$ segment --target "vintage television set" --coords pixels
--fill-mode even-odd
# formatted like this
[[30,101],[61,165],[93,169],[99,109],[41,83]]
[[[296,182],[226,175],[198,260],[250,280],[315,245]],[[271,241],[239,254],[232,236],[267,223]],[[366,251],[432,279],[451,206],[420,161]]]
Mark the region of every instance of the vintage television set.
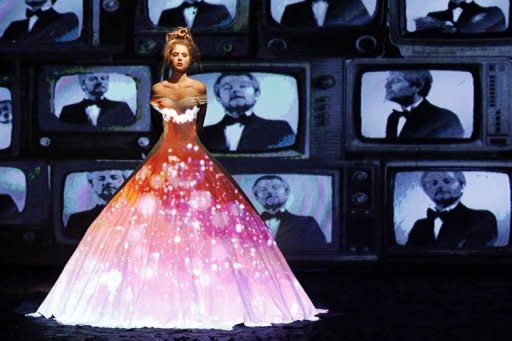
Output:
[[346,123],[346,150],[348,154],[401,154],[400,158],[416,158],[421,154],[460,158],[461,154],[474,157],[511,151],[510,118],[510,77],[511,65],[509,59],[494,57],[473,58],[421,58],[372,60],[368,59],[350,60],[347,65],[345,119]]
[[442,55],[457,56],[486,56],[511,55],[512,29],[510,25],[511,4],[509,0],[478,0],[467,3],[463,1],[461,7],[449,8],[449,1],[437,1],[425,2],[418,0],[389,0],[389,14],[390,36],[391,41],[399,47],[402,56],[438,56]]
[[504,260],[503,256],[512,256],[510,246],[510,231],[512,162],[504,161],[392,161],[385,163],[385,199],[386,211],[383,252],[384,256],[392,256],[406,255],[411,258],[429,258],[434,259],[438,256],[448,256],[480,259],[497,256]]
[[89,226],[99,214],[106,204],[138,168],[142,165],[142,161],[130,160],[70,160],[68,161],[55,161],[52,166],[51,184],[52,188],[52,203],[53,235],[58,246],[64,249],[68,246],[74,248],[81,239]]
[[[236,62],[232,61],[200,63],[190,70],[193,77],[206,83],[209,99],[203,130],[200,135],[203,144],[212,152],[220,156],[248,157],[331,158],[337,160],[341,159],[341,99],[343,72],[343,60],[338,58],[283,61],[269,63],[258,61]],[[241,132],[236,133],[227,129],[230,124],[225,108],[238,107],[240,111],[243,106],[247,119]]]
[[4,250],[13,247],[26,247],[48,245],[51,237],[48,229],[50,213],[49,189],[49,166],[45,162],[29,160],[19,160],[15,161],[1,160],[0,165],[0,242]]
[[[313,8],[315,5],[308,1],[298,0],[265,0],[259,5],[261,13],[257,16],[262,19],[258,21],[259,45],[258,56],[263,57],[300,57],[305,55],[320,56],[376,56],[382,53],[387,30],[386,23],[386,0],[365,0],[329,1],[325,10]],[[322,23],[320,12],[324,11],[325,15]]]
[[178,0],[165,1],[153,0],[138,0],[136,10],[134,47],[137,54],[144,55],[161,55],[166,33],[179,26],[184,27],[190,27],[196,43],[200,48],[202,56],[247,56],[250,50],[249,41],[249,22],[250,0],[208,0],[195,3],[191,8],[188,1]]
[[130,8],[126,2],[123,6],[120,1],[114,0],[103,1],[99,0],[79,0],[75,1],[47,0],[41,9],[34,9],[24,3],[26,1],[7,0],[0,2],[0,52],[4,54],[23,55],[54,60],[59,57],[80,54],[82,59],[88,56],[95,56],[102,53],[120,51],[126,43],[127,19]]
[[380,183],[378,163],[372,162],[312,162],[307,160],[261,159],[249,165],[232,158],[218,159],[228,171],[270,229],[278,245],[289,261],[319,261],[323,262],[353,260],[375,260],[377,256],[378,237],[380,228],[377,218],[381,209],[378,187]]
[[21,101],[22,95],[21,82],[19,68],[14,65],[14,72],[0,68],[0,158],[11,158],[19,155],[22,142],[21,134],[22,126],[26,119],[26,108]]
[[150,97],[151,79],[149,67],[140,65],[106,65],[62,66],[42,66],[37,72],[37,112],[32,121],[31,144],[34,151],[41,153],[59,153],[73,157],[89,155],[95,157],[140,157],[141,153],[146,153],[156,138],[152,136],[152,120],[149,102]]

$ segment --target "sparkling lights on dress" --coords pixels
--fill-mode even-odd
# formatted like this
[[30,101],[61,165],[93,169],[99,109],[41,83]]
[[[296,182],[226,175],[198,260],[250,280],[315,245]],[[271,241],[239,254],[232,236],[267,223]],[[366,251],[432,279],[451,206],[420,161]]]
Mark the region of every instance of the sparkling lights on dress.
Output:
[[114,197],[90,227],[45,300],[34,315],[52,317],[65,324],[79,324],[108,327],[213,328],[229,329],[242,322],[249,326],[258,326],[302,320],[316,320],[315,315],[321,311],[315,308],[289,268],[267,227],[234,183],[208,154],[196,135],[195,119],[199,106],[206,101],[205,97],[187,97],[172,108],[160,109],[164,117],[164,133],[145,163]]

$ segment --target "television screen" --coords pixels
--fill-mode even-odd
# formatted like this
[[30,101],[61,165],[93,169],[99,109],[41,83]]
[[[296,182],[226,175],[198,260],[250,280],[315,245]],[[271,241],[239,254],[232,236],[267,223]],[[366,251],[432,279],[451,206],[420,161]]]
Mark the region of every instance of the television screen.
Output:
[[[264,0],[262,4],[262,19],[258,21],[259,27],[260,46],[258,54],[263,57],[288,56],[301,57],[305,55],[314,56],[324,56],[341,55],[345,56],[376,55],[382,50],[386,28],[385,2],[377,0],[319,1],[299,0]],[[342,39],[338,39],[340,34],[344,35]]]
[[510,43],[512,39],[512,30],[510,26],[510,18],[511,8],[509,0],[478,0],[474,1],[454,0],[424,2],[417,0],[408,0],[404,1],[390,0],[390,38],[399,48],[403,56],[445,55],[456,56],[489,56],[508,55],[510,51]]
[[209,63],[204,64],[191,72],[193,78],[205,82],[208,88],[209,102],[203,128],[199,135],[206,148],[215,153],[234,156],[284,156],[307,157],[309,150],[308,139],[309,141],[308,86],[309,69],[307,64],[290,63],[258,64],[227,63],[221,64]]
[[348,152],[389,153],[400,153],[404,156],[416,157],[416,153],[433,153],[458,155],[461,151],[481,155],[490,152],[504,152],[510,149],[512,141],[509,137],[509,104],[510,60],[494,57],[470,58],[424,58],[367,60],[359,59],[348,62],[346,84],[346,145]]
[[49,237],[48,228],[49,222],[50,200],[46,200],[49,196],[49,169],[47,164],[41,162],[31,161],[9,161],[0,161],[0,224],[2,228],[0,232],[0,242],[5,249],[13,245],[38,242],[48,241]]
[[54,183],[54,191],[59,204],[54,206],[54,217],[55,235],[58,242],[64,244],[74,244],[82,238],[87,229],[114,195],[130,176],[133,171],[141,162],[101,161],[94,162],[78,161],[58,163],[55,168]]
[[203,56],[243,56],[248,54],[249,48],[248,42],[249,10],[249,0],[170,0],[166,1],[150,0],[139,0],[137,4],[135,30],[135,48],[138,54],[160,54],[165,40],[165,34],[174,28],[180,26],[190,28],[194,34],[195,41],[200,48]]
[[402,142],[423,140],[430,142],[439,142],[439,139],[467,139],[472,138],[474,130],[475,80],[471,71],[463,70],[437,70],[418,68],[416,69],[399,69],[383,71],[371,71],[362,73],[360,102],[361,112],[361,134],[363,138]]
[[328,250],[333,242],[333,210],[334,180],[332,175],[323,174],[263,173],[253,173],[249,174],[239,174],[233,176],[267,225],[281,250],[286,254],[294,254],[306,251],[317,251]]
[[11,146],[13,125],[13,115],[12,96],[11,92],[9,88],[0,86],[0,151],[8,148]]
[[215,72],[198,74],[194,77],[204,82],[209,90],[210,98],[215,100],[209,102],[202,132],[202,141],[209,150],[216,152],[258,152],[285,149],[291,147],[296,143],[299,118],[299,86],[294,75],[264,72],[230,73]]
[[0,157],[4,157],[11,158],[18,155],[20,150],[22,125],[25,120],[24,114],[25,110],[25,106],[20,97],[21,81],[19,70],[19,65],[13,65],[6,62],[4,66],[0,71]]
[[400,247],[411,252],[438,251],[456,254],[460,251],[490,251],[510,246],[511,206],[511,173],[509,164],[496,162],[426,161],[417,163],[392,162],[387,165],[387,179],[389,188],[388,199],[388,208],[390,216],[392,246]]
[[274,21],[285,27],[303,28],[326,28],[344,26],[359,26],[364,25],[370,22],[376,11],[377,7],[377,0],[360,0],[338,1],[318,1],[314,2],[303,0],[270,0],[270,13]]
[[5,0],[0,3],[0,39],[4,41],[28,44],[48,44],[72,42],[78,40],[81,36],[83,31],[84,11],[84,7],[83,0],[75,1],[37,0],[16,1],[10,0]]
[[475,1],[455,0],[450,0],[424,3],[418,0],[407,0],[406,5],[407,32],[412,33],[420,33],[440,35],[479,34],[492,34],[506,31],[509,26],[509,22],[510,4],[509,0],[479,0]]
[[186,0],[173,0],[167,1],[147,0],[147,4],[150,22],[154,25],[170,28],[181,26],[196,30],[197,29],[225,29],[232,24],[237,16],[237,0],[212,0],[208,1]]
[[74,151],[79,150],[94,152],[132,151],[136,153],[145,149],[149,146],[152,123],[149,105],[151,75],[147,66],[117,65],[115,66],[51,66],[43,67],[40,73],[38,100],[39,106],[38,119],[33,121],[34,128],[33,141],[43,150],[57,149]]
[[12,217],[17,215],[24,211],[26,203],[27,189],[27,181],[24,172],[20,169],[13,167],[0,167],[0,219]]

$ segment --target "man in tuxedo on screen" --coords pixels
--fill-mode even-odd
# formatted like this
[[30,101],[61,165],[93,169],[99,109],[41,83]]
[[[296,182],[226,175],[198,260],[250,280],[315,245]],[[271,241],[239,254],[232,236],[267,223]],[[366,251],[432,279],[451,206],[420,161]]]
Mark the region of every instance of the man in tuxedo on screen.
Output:
[[203,0],[184,0],[180,6],[162,11],[161,15],[158,22],[158,26],[172,27],[183,26],[190,28],[201,28],[199,29],[221,27],[229,25],[234,19],[224,4],[211,4]]
[[359,0],[306,0],[301,2],[288,5],[285,8],[280,23],[283,25],[294,27],[333,27],[341,25],[361,25],[366,23],[372,18],[364,4]]
[[86,125],[93,127],[97,127],[126,126],[134,123],[136,119],[134,114],[126,102],[118,101],[114,101],[109,99],[104,96],[108,90],[109,80],[109,75],[105,73],[87,73],[78,75],[80,85],[85,94],[85,98],[80,102],[64,106],[59,117],[59,121],[73,124]]
[[295,134],[288,122],[281,120],[270,120],[259,117],[252,110],[261,92],[258,80],[251,73],[223,73],[217,79],[214,85],[214,91],[216,98],[224,108],[225,114],[221,121],[213,125],[205,126],[200,135],[202,141],[211,151],[240,151],[244,152],[255,151],[265,151],[290,146],[295,142]]
[[477,210],[466,207],[461,201],[466,182],[463,172],[457,171],[426,171],[421,178],[421,185],[424,191],[434,204],[433,208],[427,209],[426,217],[416,221],[408,236],[407,246],[418,247],[452,249],[463,249],[480,248],[492,246],[497,237],[497,220],[493,213],[487,210]]
[[505,31],[507,27],[504,13],[499,7],[495,6],[487,7],[483,7],[477,4],[473,1],[461,0],[448,0],[448,9],[441,11],[431,12],[425,17],[415,19],[416,27],[416,32],[437,33],[475,33],[498,32]]
[[252,189],[255,197],[265,210],[260,215],[271,231],[278,245],[283,252],[293,252],[310,249],[322,249],[327,247],[326,239],[314,217],[296,215],[289,212],[285,207],[290,194],[290,189],[288,184],[282,177],[275,175],[265,175],[257,179],[253,185]]
[[429,70],[398,70],[390,72],[387,78],[385,86],[385,95],[386,99],[395,103],[399,106],[398,110],[394,110],[387,118],[386,132],[386,138],[390,141],[397,141],[421,139],[462,138],[464,132],[460,121],[457,115],[451,111],[434,105],[426,99],[430,91],[433,80]]
[[88,210],[71,214],[63,234],[69,237],[79,239],[83,236],[88,228],[105,207],[107,203],[117,191],[124,182],[126,174],[121,170],[105,170],[103,171],[94,171],[86,173],[88,184],[90,185],[91,189],[96,195],[96,205],[92,208]]
[[27,7],[25,14],[26,19],[11,22],[2,36],[2,40],[31,42],[36,43],[40,42],[44,43],[51,42],[65,42],[75,40],[79,37],[79,21],[77,16],[73,12],[65,13],[59,13],[52,7],[56,0],[24,0]]

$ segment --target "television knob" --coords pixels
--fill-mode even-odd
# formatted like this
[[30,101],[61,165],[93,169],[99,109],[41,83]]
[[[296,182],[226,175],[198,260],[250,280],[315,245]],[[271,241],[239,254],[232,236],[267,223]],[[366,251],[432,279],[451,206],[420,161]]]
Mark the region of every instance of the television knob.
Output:
[[276,38],[274,38],[267,42],[267,48],[268,48],[276,52],[283,52],[289,49],[288,48],[286,41],[282,39]]
[[41,137],[39,141],[40,146],[45,147],[49,147],[51,144],[51,139],[48,137]]
[[356,192],[352,197],[352,202],[355,206],[360,207],[368,206],[367,205],[369,201],[369,200],[368,196],[364,193],[360,192]]
[[367,172],[365,171],[355,171],[352,175],[352,180],[358,182],[363,182],[368,180],[369,176]]
[[149,144],[150,143],[149,138],[145,137],[139,137],[137,140],[138,145],[141,147],[147,147]]
[[109,12],[114,12],[118,10],[120,5],[119,0],[103,0],[102,3],[102,5],[103,9]]
[[357,51],[358,51],[365,54],[367,53],[371,53],[375,51],[377,47],[377,42],[375,38],[375,37],[368,35],[363,35],[356,40],[355,44]]

